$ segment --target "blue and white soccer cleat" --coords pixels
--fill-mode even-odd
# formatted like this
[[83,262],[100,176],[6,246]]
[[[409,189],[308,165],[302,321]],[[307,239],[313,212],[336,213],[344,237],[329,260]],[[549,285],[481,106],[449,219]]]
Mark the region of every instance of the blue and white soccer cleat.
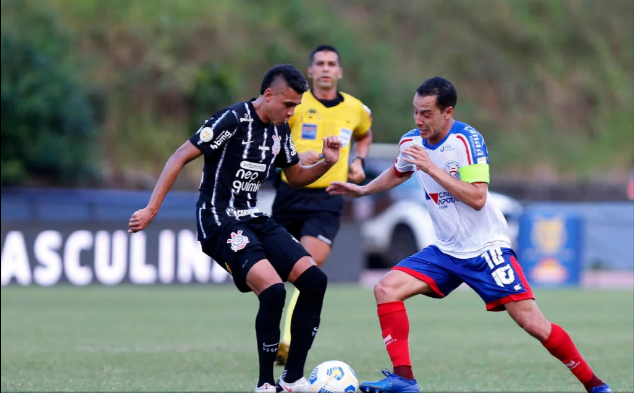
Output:
[[604,383],[602,385],[592,388],[589,393],[612,393],[612,390],[608,384]]
[[359,387],[360,390],[365,393],[416,393],[420,392],[416,380],[407,379],[392,373],[386,369],[381,372],[387,377],[381,380],[373,382],[364,382]]

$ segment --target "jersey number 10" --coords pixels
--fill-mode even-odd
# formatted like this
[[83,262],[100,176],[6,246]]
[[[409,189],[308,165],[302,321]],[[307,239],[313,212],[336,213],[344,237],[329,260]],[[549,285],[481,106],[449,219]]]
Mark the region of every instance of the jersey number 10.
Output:
[[481,255],[486,261],[491,270],[493,270],[492,275],[496,282],[500,287],[513,283],[515,280],[514,272],[509,264],[502,266],[498,267],[506,262],[504,259],[502,251],[500,247],[495,248],[491,249]]

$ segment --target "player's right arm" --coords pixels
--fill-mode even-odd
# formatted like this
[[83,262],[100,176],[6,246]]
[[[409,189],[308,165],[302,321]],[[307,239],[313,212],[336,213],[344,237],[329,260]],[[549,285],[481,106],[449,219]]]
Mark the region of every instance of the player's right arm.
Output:
[[394,188],[401,184],[410,178],[413,172],[401,173],[393,166],[384,171],[382,174],[366,185],[360,186],[352,183],[335,181],[331,182],[326,191],[333,195],[343,195],[356,198],[389,190]]
[[183,167],[189,162],[202,155],[202,151],[195,147],[190,141],[187,141],[177,149],[168,160],[156,184],[148,204],[145,208],[136,211],[131,217],[129,221],[129,233],[137,232],[146,228],[151,222],[158,212],[166,195],[173,185]]
[[410,178],[416,169],[414,165],[406,161],[407,156],[403,153],[403,149],[409,146],[413,143],[413,139],[406,134],[401,140],[399,144],[399,155],[394,165],[387,169],[375,179],[366,185],[360,186],[351,183],[332,181],[326,191],[333,195],[344,195],[352,197],[359,197],[389,190],[394,188],[401,184]]
[[237,126],[237,118],[231,110],[225,110],[215,114],[212,118],[208,119],[200,129],[187,141],[176,150],[168,160],[156,184],[147,206],[133,213],[129,221],[129,228],[128,232],[133,233],[145,229],[151,222],[158,212],[167,194],[184,166],[189,162],[204,154],[209,155],[219,154],[221,149],[228,141],[235,131]]

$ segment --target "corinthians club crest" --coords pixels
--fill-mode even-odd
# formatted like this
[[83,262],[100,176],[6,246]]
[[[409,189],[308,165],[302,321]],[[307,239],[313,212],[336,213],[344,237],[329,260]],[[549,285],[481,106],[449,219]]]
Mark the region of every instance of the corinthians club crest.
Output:
[[277,135],[273,135],[272,138],[274,142],[273,146],[272,151],[274,155],[278,155],[280,151],[281,147],[281,137]]
[[227,244],[231,244],[231,249],[235,252],[244,249],[249,242],[249,240],[247,236],[246,235],[242,235],[243,231],[238,229],[237,233],[233,232],[231,234],[231,238],[227,240]]

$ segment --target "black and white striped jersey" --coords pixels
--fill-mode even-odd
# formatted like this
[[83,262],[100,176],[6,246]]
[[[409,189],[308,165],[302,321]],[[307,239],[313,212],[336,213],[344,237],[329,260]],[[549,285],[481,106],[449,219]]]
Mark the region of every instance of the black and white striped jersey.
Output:
[[[219,225],[228,218],[239,220],[263,215],[257,207],[257,193],[261,185],[270,174],[274,173],[275,167],[285,168],[300,163],[294,146],[288,124],[278,126],[263,123],[257,114],[251,101],[237,103],[216,113],[190,138],[190,142],[204,153],[204,167],[200,187],[200,195],[197,203],[199,223],[202,227],[203,216],[210,214],[214,224]],[[202,232],[202,239],[207,236]]]

